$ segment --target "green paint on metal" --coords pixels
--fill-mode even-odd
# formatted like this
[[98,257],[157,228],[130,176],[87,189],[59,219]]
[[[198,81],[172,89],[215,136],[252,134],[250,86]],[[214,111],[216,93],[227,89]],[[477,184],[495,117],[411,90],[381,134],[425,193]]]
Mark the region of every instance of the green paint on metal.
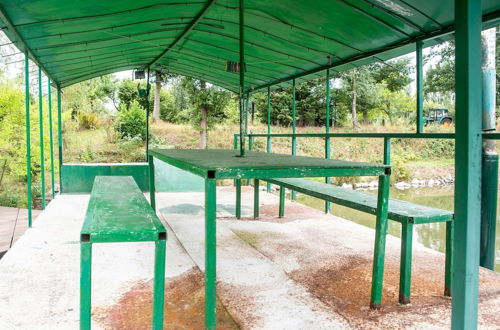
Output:
[[285,205],[285,188],[284,186],[280,186],[279,203],[279,216],[280,218],[284,217]]
[[[267,134],[271,134],[271,92],[270,87],[268,87],[267,92]],[[267,145],[266,150],[268,153],[272,152],[271,137],[267,135]],[[269,193],[271,189],[270,183],[267,183],[267,192]]]
[[444,296],[451,297],[452,295],[452,289],[453,259],[453,255],[454,253],[453,248],[454,226],[454,221],[450,221],[446,223],[446,248],[445,271],[445,285]]
[[[423,134],[411,133],[327,133],[295,133],[297,134],[289,133],[275,133],[271,134],[259,133],[248,134],[249,136],[260,137],[278,137],[280,138],[297,136],[295,137],[309,137],[324,138],[328,137],[335,138],[397,138],[432,139],[455,139],[455,133],[427,133]],[[500,133],[495,134],[488,134],[487,137],[494,139],[500,139]]]
[[210,178],[205,180],[205,261],[205,325],[206,329],[216,329],[216,179]]
[[[292,81],[292,134],[296,134],[296,82],[294,78]],[[292,138],[292,155],[296,155],[296,149],[297,139],[296,135],[293,135]],[[291,198],[292,200],[296,200],[296,192],[292,190],[291,193]]]
[[150,114],[150,103],[149,99],[150,93],[150,70],[148,67],[147,74],[147,81],[145,99],[146,97],[146,148],[146,152],[145,157],[146,155],[146,161],[148,161],[149,143],[150,134],[149,133],[150,126],[149,122]]
[[218,179],[230,179],[237,178],[241,179],[262,178],[293,177],[301,177],[350,176],[377,176],[385,173],[387,165],[344,161],[329,159],[287,155],[261,152],[248,152],[245,157],[237,157],[239,152],[232,150],[220,150],[216,149],[204,150],[197,149],[191,150],[159,149],[151,149],[150,154],[160,160],[205,178],[211,175]]
[[148,160],[149,178],[150,204],[152,209],[156,212],[156,198],[155,175],[155,171],[154,160],[152,156],[148,156]]
[[241,188],[242,182],[241,184],[241,179],[237,179],[235,180],[236,188],[236,198],[235,213],[235,217],[238,219],[242,218],[241,217]]
[[149,191],[149,172],[147,163],[132,163],[130,164],[64,164],[62,167],[62,181],[64,184],[64,193],[90,193],[96,176],[133,176],[142,191]]
[[417,133],[423,133],[423,112],[424,104],[423,83],[424,79],[423,72],[423,54],[422,50],[423,46],[423,42],[419,40],[416,44],[416,89],[417,87],[416,96],[417,105],[416,122],[416,129]]
[[28,225],[31,229],[32,225],[32,193],[31,170],[31,156],[30,119],[30,101],[29,78],[29,61],[28,54],[29,53],[25,52],[25,70],[24,74],[25,82],[25,106],[26,146],[26,165],[27,187],[27,197],[28,219]]
[[497,219],[496,215],[498,192],[498,178],[499,158],[498,154],[487,154],[483,152],[482,157],[481,211],[480,244],[480,266],[493,270],[495,266],[496,234],[496,225]]
[[477,329],[479,269],[480,215],[481,204],[480,200],[481,192],[481,116],[477,116],[481,110],[481,28],[481,2],[473,0],[455,0],[456,56],[455,73],[456,89],[456,132],[455,145],[458,146],[455,151],[455,224],[453,240],[454,248],[453,270],[452,329]]
[[45,189],[45,161],[44,150],[43,117],[43,104],[42,81],[42,72],[40,66],[38,69],[38,88],[39,110],[39,126],[40,142],[39,140],[40,148],[40,169],[41,191],[41,199],[42,209],[45,209],[46,204]]
[[410,303],[411,289],[411,271],[412,251],[413,223],[402,223],[401,228],[401,254],[400,271],[399,294],[399,304],[406,304]]
[[[330,96],[330,71],[328,68],[326,71],[325,83],[326,93],[325,125],[325,133],[328,134],[330,133],[330,101],[331,103]],[[330,137],[325,137],[325,159],[329,159],[331,155],[331,144]],[[330,202],[325,201],[325,213],[330,213]],[[331,179],[328,177],[325,178],[325,183],[331,183]]]
[[49,129],[50,151],[50,156],[51,178],[51,195],[53,199],[55,196],[55,188],[54,167],[54,163],[53,142],[53,128],[52,109],[51,88],[51,82],[49,78],[48,81],[48,99],[49,121]]
[[245,36],[244,34],[245,30],[244,26],[245,26],[244,4],[244,0],[239,0],[239,12],[238,10],[239,18],[239,63],[240,67],[239,74],[239,101],[240,123],[240,156],[245,156],[245,137],[247,132],[246,129],[246,122],[247,110],[245,106],[244,94],[245,92],[245,69],[246,65],[245,60]]
[[259,188],[260,182],[259,184],[259,179],[254,179],[254,219],[258,219],[259,217],[260,202],[259,199]]
[[62,110],[61,95],[61,91],[60,87],[57,87],[57,102],[58,132],[58,155],[59,177],[59,193],[62,194],[63,192],[62,169],[63,162],[62,143]]
[[80,329],[90,329],[91,323],[91,289],[92,243],[155,241],[155,261],[153,303],[153,329],[158,330],[163,328],[164,287],[165,271],[166,231],[162,224],[132,177],[128,176],[97,176],[94,183],[84,222],[81,231],[81,264],[80,293]]

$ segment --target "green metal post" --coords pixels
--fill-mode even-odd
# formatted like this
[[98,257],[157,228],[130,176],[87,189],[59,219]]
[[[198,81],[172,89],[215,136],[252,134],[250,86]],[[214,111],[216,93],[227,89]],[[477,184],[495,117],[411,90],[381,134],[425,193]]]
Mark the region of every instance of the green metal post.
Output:
[[50,156],[51,178],[51,195],[53,199],[55,196],[55,190],[54,169],[54,165],[53,144],[53,133],[52,112],[51,87],[51,82],[49,78],[48,81],[48,98],[49,120],[49,129],[50,151]]
[[205,181],[205,328],[211,330],[216,328],[216,180],[208,177]]
[[480,199],[481,191],[481,116],[477,115],[481,112],[481,29],[482,25],[481,12],[481,2],[474,0],[455,0],[456,61],[455,65],[456,97],[456,124],[455,143],[457,147],[455,151],[455,191],[454,196],[455,224],[453,240],[453,273],[452,286],[453,290],[452,309],[452,329],[477,329],[478,295],[478,285],[480,230],[480,217],[481,203]]
[[[385,252],[386,238],[388,227],[388,206],[389,196],[390,174],[390,168],[385,175],[379,176],[379,183],[377,205],[376,227],[373,265],[372,278],[371,301],[369,306],[373,309],[380,309],[382,299],[383,283]],[[390,139],[385,138],[384,141],[384,164],[390,164]]]
[[[293,134],[297,134],[296,133],[296,83],[294,78],[292,81],[292,128]],[[296,155],[296,142],[297,144],[296,136],[294,135],[292,138],[292,155]],[[296,192],[292,190],[291,193],[291,198],[292,200],[296,200]]]
[[[480,265],[481,266],[489,269],[494,270],[495,266],[496,218],[498,190],[498,165],[499,159],[496,149],[495,140],[491,140],[487,139],[488,134],[485,134],[483,141],[482,164],[481,205]],[[482,127],[484,133],[494,133],[496,129],[496,45],[496,27],[482,32],[483,37],[482,48],[483,53],[482,78],[482,84],[483,88],[482,93]]]
[[87,330],[91,329],[91,281],[92,273],[91,275],[92,263],[92,243],[88,242],[80,242],[81,251],[81,255],[80,259],[81,263],[80,270],[80,330]]
[[258,219],[259,217],[259,210],[260,206],[259,195],[259,179],[254,179],[254,219]]
[[153,315],[152,330],[163,330],[164,298],[165,270],[166,239],[160,239],[155,242],[155,264],[154,279],[153,302]]
[[238,149],[238,139],[239,135],[238,134],[234,134],[233,139],[233,149],[236,150]]
[[242,218],[241,217],[241,186],[242,184],[241,179],[237,179],[235,180],[236,186],[236,198],[235,217],[238,219]]
[[446,254],[445,265],[445,283],[444,296],[451,297],[452,295],[452,282],[453,260],[453,247],[454,225],[454,221],[448,221],[446,224]]
[[[326,115],[325,117],[326,121],[325,126],[325,130],[326,134],[330,134],[330,71],[328,68],[326,71],[326,79],[325,83],[326,87]],[[325,158],[330,160],[331,150],[330,137],[325,137]],[[325,200],[325,213],[330,213],[330,202]],[[331,181],[330,177],[325,177],[325,183],[330,183]]]
[[280,186],[279,201],[279,216],[280,218],[284,216],[285,202],[285,188],[282,186]]
[[246,119],[246,112],[244,100],[245,76],[245,56],[244,41],[245,43],[244,34],[244,0],[239,0],[239,64],[240,68],[239,73],[239,85],[239,100],[240,122],[240,156],[245,156],[245,140],[246,126],[244,122]]
[[155,174],[154,163],[154,159],[152,156],[148,156],[149,172],[149,180],[150,200],[150,204],[153,210],[156,212],[155,188]]
[[29,79],[29,59],[28,54],[29,53],[25,52],[25,109],[26,131],[26,165],[27,187],[27,197],[28,219],[28,225],[31,229],[32,223],[32,193],[31,170],[31,157],[30,124],[30,102]]
[[248,150],[251,151],[252,151],[253,147],[253,136],[249,136],[249,140],[248,143],[249,141]]
[[399,294],[399,304],[406,304],[410,303],[411,287],[411,275],[412,253],[412,244],[413,228],[413,224],[409,222],[403,222],[401,225],[401,252],[400,271]]
[[58,122],[58,158],[59,162],[58,166],[59,172],[59,191],[60,195],[63,191],[62,172],[63,157],[62,148],[62,111],[61,94],[61,90],[59,86],[58,85],[57,90]]
[[423,110],[424,106],[423,83],[423,54],[422,50],[423,42],[421,41],[417,41],[416,46],[416,86],[417,90],[416,92],[417,106],[416,123],[416,127],[417,133],[423,133]]
[[42,209],[45,209],[46,204],[45,197],[45,169],[44,146],[43,122],[43,106],[42,83],[42,72],[40,66],[38,69],[38,81],[39,111],[39,115],[40,121],[39,119],[40,151],[40,155],[41,177],[41,191]]
[[[271,103],[270,99],[271,93],[270,88],[268,85],[267,92],[267,134],[271,134]],[[266,150],[269,154],[271,151],[271,137],[267,135],[267,146]],[[271,189],[271,185],[268,181],[267,186],[267,192],[269,193]]]
[[149,127],[150,107],[149,97],[150,87],[150,70],[148,67],[147,76],[146,95],[146,115],[147,113],[146,120],[146,160],[148,160],[149,144]]

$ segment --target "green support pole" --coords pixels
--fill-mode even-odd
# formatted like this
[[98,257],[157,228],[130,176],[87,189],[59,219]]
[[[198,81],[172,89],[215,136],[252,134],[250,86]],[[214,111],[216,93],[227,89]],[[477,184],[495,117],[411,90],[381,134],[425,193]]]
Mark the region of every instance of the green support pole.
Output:
[[206,329],[212,330],[216,330],[216,180],[212,178],[207,178],[205,181],[205,325]]
[[244,98],[245,76],[244,74],[246,65],[245,65],[244,32],[244,0],[239,0],[239,63],[240,67],[239,74],[239,100],[240,122],[240,155],[241,157],[245,156],[245,139],[246,127],[245,123],[246,119],[246,112]]
[[150,87],[150,70],[148,67],[147,76],[146,95],[146,115],[147,113],[146,122],[146,161],[148,160],[149,144],[149,127],[150,107],[149,97]]
[[53,144],[53,133],[52,112],[51,87],[51,82],[49,78],[48,81],[48,99],[49,121],[49,129],[50,151],[50,156],[51,178],[51,195],[53,199],[55,196],[55,190],[54,169],[54,165]]
[[235,180],[236,188],[236,197],[235,216],[238,219],[242,218],[241,217],[241,186],[242,184],[241,179],[237,179]]
[[238,139],[239,135],[238,134],[234,134],[233,139],[233,149],[236,150],[238,149]]
[[[388,205],[389,197],[390,175],[390,169],[385,175],[379,176],[379,184],[377,204],[376,227],[373,265],[372,276],[372,283],[370,308],[375,309],[380,309],[381,306],[383,287],[384,263],[385,259],[385,249],[388,226]],[[390,164],[390,139],[386,138],[384,141],[384,164]]]
[[400,272],[399,295],[399,304],[410,304],[411,288],[411,275],[412,253],[412,244],[413,228],[413,224],[409,222],[403,222],[401,225],[401,251]]
[[[270,88],[268,85],[267,92],[267,134],[271,134],[271,103],[270,99],[271,93]],[[267,135],[267,146],[266,150],[269,154],[271,151],[271,137]],[[267,186],[267,192],[269,193],[271,190],[271,185],[268,181]]]
[[259,188],[260,182],[259,184],[259,179],[254,179],[254,219],[258,219],[259,217],[259,210],[260,206],[259,195]]
[[62,148],[62,111],[61,94],[61,90],[59,86],[57,87],[57,91],[58,121],[58,157],[59,165],[58,163],[59,175],[59,191],[60,195],[63,191],[62,172],[63,157]]
[[280,186],[279,203],[279,216],[280,218],[284,217],[285,201],[285,188],[282,186]]
[[[296,133],[296,83],[294,78],[292,81],[292,130],[293,134],[297,134]],[[297,140],[295,135],[292,138],[292,155],[296,155],[296,144]],[[296,192],[292,190],[291,193],[291,198],[292,200],[296,200]]]
[[481,91],[482,87],[481,78],[481,2],[474,0],[455,0],[456,62],[455,66],[456,96],[456,124],[455,143],[457,147],[455,151],[455,224],[453,240],[453,273],[452,286],[453,290],[452,309],[452,329],[477,329],[480,227],[481,191],[481,145],[482,141],[481,130]]
[[166,239],[160,239],[155,242],[155,261],[154,280],[153,303],[153,315],[152,330],[163,330],[164,300],[165,271]]
[[153,210],[156,212],[156,208],[155,189],[155,174],[154,163],[154,159],[152,156],[148,156],[149,174],[149,180],[150,200],[150,204]]
[[416,123],[416,127],[417,133],[423,133],[423,111],[424,105],[423,82],[423,55],[422,51],[423,41],[417,41],[416,46],[416,86],[417,90],[416,92],[417,106]]
[[[326,87],[326,117],[325,130],[326,134],[330,134],[330,71],[328,68],[326,71],[326,79],[325,83]],[[330,160],[331,150],[330,137],[325,137],[325,158]],[[330,213],[330,202],[325,200],[325,213]],[[325,177],[325,183],[330,183],[331,181],[330,177]]]
[[29,79],[29,59],[28,54],[29,53],[25,52],[25,104],[26,136],[26,165],[27,187],[27,197],[28,219],[28,225],[31,229],[32,225],[32,193],[31,170],[31,160],[30,121],[30,102]]
[[45,195],[45,169],[44,146],[43,122],[43,106],[42,83],[42,72],[40,66],[38,69],[38,81],[39,111],[39,115],[40,121],[39,119],[40,150],[41,184],[41,195],[42,209],[45,209],[46,204]]
[[493,270],[495,267],[496,218],[498,190],[498,165],[499,159],[496,149],[495,140],[487,140],[488,133],[494,133],[496,129],[496,33],[496,29],[492,28],[482,32],[482,53],[483,51],[482,80],[482,129],[484,134],[482,156],[481,213],[480,258],[480,266]]
[[444,296],[451,297],[452,293],[452,282],[453,260],[453,246],[454,226],[454,222],[449,220],[446,224],[446,252],[445,257],[446,255],[445,264],[445,281]]
[[81,254],[80,261],[81,259],[80,272],[80,330],[91,330],[91,285],[92,253],[92,243],[88,242],[80,242],[81,250]]

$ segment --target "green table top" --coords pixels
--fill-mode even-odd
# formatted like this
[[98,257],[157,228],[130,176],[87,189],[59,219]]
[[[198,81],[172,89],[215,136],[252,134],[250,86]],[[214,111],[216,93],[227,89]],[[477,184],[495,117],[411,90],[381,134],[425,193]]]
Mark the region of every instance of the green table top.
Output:
[[320,158],[297,156],[260,152],[247,152],[244,157],[239,157],[239,150],[197,149],[151,149],[148,154],[167,163],[205,178],[225,179],[252,178],[266,178],[347,176],[377,176],[385,174],[390,167],[389,165],[345,161]]

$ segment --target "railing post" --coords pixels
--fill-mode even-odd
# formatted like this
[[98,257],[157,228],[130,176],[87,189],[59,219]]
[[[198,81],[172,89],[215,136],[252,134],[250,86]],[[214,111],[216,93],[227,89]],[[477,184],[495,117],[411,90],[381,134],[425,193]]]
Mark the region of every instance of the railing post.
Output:
[[[271,151],[271,137],[268,135],[271,134],[271,104],[270,97],[271,93],[270,88],[268,85],[267,92],[267,135],[268,133],[267,140],[267,146],[266,150],[269,154]],[[269,193],[271,189],[271,185],[268,181],[267,184],[267,192]]]
[[43,105],[42,82],[42,72],[40,66],[38,69],[38,79],[39,113],[40,122],[39,120],[40,151],[40,155],[41,177],[41,191],[42,209],[45,209],[46,204],[45,197],[45,172],[44,145],[43,122]]
[[58,166],[59,172],[59,192],[61,195],[63,191],[62,172],[63,159],[62,144],[62,112],[61,93],[61,89],[58,85],[57,90],[57,100],[58,114],[57,112],[58,120],[58,158],[59,162]]
[[455,68],[456,113],[455,154],[455,199],[454,203],[455,215],[453,242],[453,271],[452,288],[453,292],[452,307],[452,329],[477,329],[479,270],[480,223],[481,197],[481,116],[477,115],[481,112],[481,29],[482,25],[481,8],[481,1],[471,0],[455,0],[455,27],[456,53]]
[[146,94],[145,92],[146,102],[146,161],[148,161],[149,143],[149,127],[150,107],[149,97],[150,85],[150,70],[148,67],[147,75]]
[[[326,121],[325,126],[325,130],[326,134],[330,134],[330,72],[328,68],[326,71],[326,115],[325,117]],[[331,152],[330,147],[331,147],[330,142],[330,137],[326,136],[325,139],[325,157],[326,159],[330,159]],[[325,201],[325,213],[329,213],[330,211],[330,203],[329,201]],[[325,179],[325,183],[330,183],[331,181],[330,177],[326,177]]]
[[245,56],[244,41],[245,43],[244,34],[244,0],[239,0],[239,99],[240,121],[240,156],[244,157],[245,153],[245,140],[246,126],[244,122],[246,115],[246,111],[244,102],[245,74]]
[[28,53],[29,52],[25,51],[25,116],[26,124],[25,122],[26,132],[26,165],[27,187],[27,197],[28,219],[28,225],[31,229],[32,225],[32,193],[31,170],[31,160],[30,121],[30,101],[29,78],[29,60]]
[[[295,133],[296,135],[296,83],[294,78],[292,81],[292,131],[294,135],[293,134],[292,141],[292,155],[296,155],[296,138]],[[292,190],[291,194],[291,198],[292,200],[296,200],[296,192]]]
[[54,169],[54,165],[53,146],[53,133],[52,112],[51,87],[51,82],[49,78],[48,81],[48,98],[49,120],[49,129],[50,151],[50,156],[51,178],[51,195],[53,199],[55,196]]
[[418,134],[423,133],[423,110],[424,106],[423,85],[423,58],[422,51],[423,41],[417,41],[416,46],[416,98],[417,102],[416,123],[416,130]]

